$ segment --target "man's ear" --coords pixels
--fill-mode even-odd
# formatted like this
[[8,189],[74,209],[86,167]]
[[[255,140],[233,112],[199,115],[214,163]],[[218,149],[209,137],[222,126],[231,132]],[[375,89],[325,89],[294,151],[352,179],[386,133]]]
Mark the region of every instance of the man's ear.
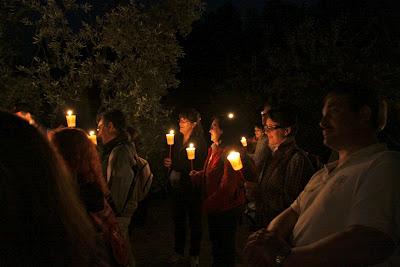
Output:
[[369,125],[371,124],[371,119],[372,113],[370,107],[366,105],[365,105],[361,107],[359,112],[360,118],[360,122],[362,122]]
[[292,127],[289,127],[285,128],[284,136],[285,135],[286,136],[290,135],[290,134],[292,131]]
[[108,122],[107,128],[108,127],[110,131],[115,131],[116,129],[113,123],[112,122]]

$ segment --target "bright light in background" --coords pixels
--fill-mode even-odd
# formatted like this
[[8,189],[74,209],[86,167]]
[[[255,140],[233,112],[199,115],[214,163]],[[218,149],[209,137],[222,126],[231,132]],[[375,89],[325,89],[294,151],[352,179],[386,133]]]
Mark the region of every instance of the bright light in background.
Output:
[[234,117],[234,113],[229,113],[228,116],[228,118],[233,119]]

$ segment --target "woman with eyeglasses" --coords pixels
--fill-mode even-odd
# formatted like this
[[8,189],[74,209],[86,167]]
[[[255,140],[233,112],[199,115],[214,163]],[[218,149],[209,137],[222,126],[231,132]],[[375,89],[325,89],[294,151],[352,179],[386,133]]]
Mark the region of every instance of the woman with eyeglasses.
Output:
[[[184,255],[186,239],[186,224],[189,223],[190,233],[190,244],[189,253],[191,262],[191,266],[199,266],[199,255],[202,232],[201,217],[201,195],[199,187],[193,186],[189,174],[192,169],[197,170],[202,169],[207,153],[207,148],[203,133],[200,114],[194,109],[183,110],[179,115],[179,134],[175,136],[175,141],[172,150],[172,157],[164,158],[164,166],[169,169],[169,179],[171,187],[172,197],[172,210],[174,225],[174,233],[175,237],[174,248],[174,252],[169,261],[172,264],[184,261]],[[192,143],[195,148],[195,158],[192,162],[188,159],[186,149]]]
[[256,215],[255,213],[256,228],[262,228],[269,224],[270,221],[284,210],[295,200],[304,187],[315,170],[305,151],[304,151],[297,146],[295,139],[297,128],[297,120],[296,111],[291,106],[284,106],[269,111],[264,122],[264,129],[269,141],[269,146],[272,152],[272,157],[267,161],[262,170],[259,179],[258,184],[246,183],[246,187],[251,194],[250,198],[254,198],[256,205]]

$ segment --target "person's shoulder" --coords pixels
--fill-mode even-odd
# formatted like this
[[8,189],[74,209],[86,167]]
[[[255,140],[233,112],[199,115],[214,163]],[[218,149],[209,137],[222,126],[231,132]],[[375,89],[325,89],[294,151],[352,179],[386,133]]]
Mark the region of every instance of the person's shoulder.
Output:
[[112,149],[111,154],[119,154],[117,155],[126,154],[132,155],[135,154],[135,149],[132,143],[128,142],[123,142],[117,145]]
[[310,156],[308,152],[305,151],[300,148],[296,147],[291,157],[290,161],[293,162],[307,162],[311,164]]
[[399,170],[399,174],[400,172],[400,152],[394,151],[387,150],[380,152],[376,153],[373,157],[370,158],[370,169],[379,168],[387,168]]

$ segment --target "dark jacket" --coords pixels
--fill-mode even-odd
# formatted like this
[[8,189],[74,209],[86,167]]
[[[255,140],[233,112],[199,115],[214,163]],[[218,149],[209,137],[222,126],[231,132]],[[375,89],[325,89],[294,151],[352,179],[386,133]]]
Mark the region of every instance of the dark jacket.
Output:
[[280,145],[278,149],[274,152],[272,157],[266,163],[260,177],[259,186],[255,189],[256,211],[256,221],[259,227],[263,227],[283,211],[290,206],[304,188],[314,172],[315,171],[305,151],[301,150],[294,140],[288,140]]
[[106,177],[107,181],[115,207],[117,216],[122,217],[131,217],[134,209],[132,209],[130,203],[126,203],[130,187],[135,175],[132,168],[136,162],[135,161],[135,156],[136,152],[134,147],[130,141],[127,134],[122,133],[102,147],[102,165],[104,177]]
[[201,170],[203,167],[207,153],[207,148],[206,143],[203,137],[191,136],[189,140],[186,144],[183,144],[183,135],[179,134],[175,143],[172,149],[172,163],[171,170],[173,170],[180,173],[181,177],[180,176],[179,187],[173,189],[174,193],[183,194],[189,196],[195,191],[195,193],[200,191],[193,188],[191,180],[189,174],[191,170],[191,161],[187,159],[187,154],[186,149],[190,143],[193,143],[195,148],[195,158],[193,161],[193,170]]

